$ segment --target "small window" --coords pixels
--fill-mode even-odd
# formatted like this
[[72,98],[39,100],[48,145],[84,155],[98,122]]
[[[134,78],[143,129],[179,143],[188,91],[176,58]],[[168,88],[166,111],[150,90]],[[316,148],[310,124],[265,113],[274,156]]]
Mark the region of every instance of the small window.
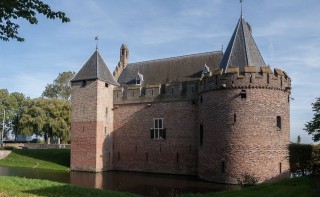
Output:
[[176,162],[179,163],[179,153],[176,153]]
[[203,96],[201,94],[200,99],[200,103],[204,102],[203,101]]
[[203,144],[203,125],[200,125],[200,146],[204,145]]
[[136,85],[141,85],[141,80],[140,79],[136,79]]
[[241,99],[245,99],[244,100],[247,98],[247,94],[246,90],[242,90],[240,93]]
[[222,161],[221,166],[221,172],[224,173],[225,173],[225,161]]
[[279,172],[281,175],[282,171],[282,163],[280,161],[279,166]]
[[281,129],[282,125],[281,118],[281,116],[277,116],[277,120],[276,118],[277,124],[277,128],[280,129]]
[[83,80],[81,86],[81,87],[85,87],[86,86],[86,82],[87,81]]
[[108,87],[108,83],[105,83],[105,87]]
[[235,120],[233,120],[235,124],[237,120],[237,115],[235,113],[233,119]]
[[150,129],[151,135],[151,139],[166,139],[166,130],[167,129],[163,128],[163,118],[154,118],[153,121],[154,121],[153,123],[154,127]]
[[124,47],[123,49],[122,47],[121,53],[122,57],[124,55],[125,51]]
[[271,83],[270,82],[270,77],[268,73],[267,75],[267,84]]
[[104,127],[104,134],[107,135],[107,129],[108,128]]

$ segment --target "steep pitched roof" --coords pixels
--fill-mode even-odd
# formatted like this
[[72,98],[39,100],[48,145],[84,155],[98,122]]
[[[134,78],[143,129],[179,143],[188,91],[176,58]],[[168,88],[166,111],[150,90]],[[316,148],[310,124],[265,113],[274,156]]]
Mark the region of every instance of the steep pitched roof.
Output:
[[80,70],[71,81],[72,82],[81,81],[85,80],[98,79],[107,83],[110,84],[118,86],[119,85],[109,70],[106,64],[102,58],[98,50],[96,50]]
[[264,61],[254,40],[251,33],[251,27],[244,19],[241,15],[237,25],[226,50],[221,61],[220,66],[222,68],[226,71],[229,66],[239,67],[240,72],[244,72],[244,66],[255,66],[258,72],[261,66],[266,66]]
[[135,84],[135,79],[138,72],[143,75],[144,85],[157,84],[163,84],[173,82],[178,82],[198,80],[201,76],[203,68],[205,64],[212,70],[218,68],[220,62],[222,57],[222,51],[216,52],[211,52],[182,56],[163,59],[155,60],[133,63],[128,64],[119,77],[118,81],[121,85],[126,84],[128,85]]

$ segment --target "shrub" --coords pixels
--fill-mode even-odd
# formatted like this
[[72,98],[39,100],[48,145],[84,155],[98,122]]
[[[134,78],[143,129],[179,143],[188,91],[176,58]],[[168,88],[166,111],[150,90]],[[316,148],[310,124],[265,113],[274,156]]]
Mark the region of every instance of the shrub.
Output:
[[237,179],[238,184],[242,187],[248,186],[252,186],[257,184],[259,180],[258,179],[255,175],[256,174],[251,174],[247,172],[246,172],[242,174],[241,173],[241,177]]

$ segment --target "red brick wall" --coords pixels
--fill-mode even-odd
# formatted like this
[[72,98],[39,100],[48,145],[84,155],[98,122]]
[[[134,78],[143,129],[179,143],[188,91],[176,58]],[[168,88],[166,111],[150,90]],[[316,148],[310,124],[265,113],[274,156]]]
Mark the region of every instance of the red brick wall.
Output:
[[105,88],[105,83],[99,80],[94,81],[87,81],[87,85],[85,87],[81,87],[81,82],[75,83],[72,84],[72,96],[71,100],[72,106],[72,117],[71,140],[71,170],[96,171],[102,171],[107,169],[111,169],[111,163],[106,153],[109,148],[110,150],[111,138],[112,140],[111,134],[113,130],[113,86],[109,85]]
[[[152,103],[149,107],[147,103],[139,104],[133,104],[119,105],[119,107],[114,109],[114,149],[112,149],[113,155],[113,169],[118,170],[125,170],[164,173],[181,174],[196,174],[196,160],[197,156],[196,141],[196,137],[195,133],[197,126],[197,107],[191,102],[170,102]],[[163,125],[166,130],[166,139],[151,139],[150,134],[150,130],[153,126],[153,118],[163,118]]]
[[[199,147],[199,177],[208,180],[221,182],[236,183],[236,180],[242,173],[247,172],[255,174],[262,182],[270,179],[287,175],[289,168],[288,160],[285,158],[288,156],[287,145],[289,142],[290,128],[288,94],[290,93],[280,90],[252,88],[252,89],[246,89],[247,97],[245,100],[241,99],[240,94],[241,89],[229,89],[206,92],[202,94],[203,102],[199,104],[199,119],[204,128],[203,146]],[[276,127],[276,116],[281,116],[282,120],[282,126],[281,130]],[[222,172],[222,162],[224,162],[226,172]],[[282,170],[284,173],[280,174],[280,161]],[[236,114],[236,122],[234,122],[234,114]]]

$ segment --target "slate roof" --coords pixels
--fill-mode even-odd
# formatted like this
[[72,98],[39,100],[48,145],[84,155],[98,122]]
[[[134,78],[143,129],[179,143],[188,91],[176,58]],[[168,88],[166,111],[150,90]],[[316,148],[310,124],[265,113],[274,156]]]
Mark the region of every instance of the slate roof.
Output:
[[102,58],[98,50],[96,50],[80,70],[71,81],[71,82],[75,82],[79,81],[88,80],[98,79],[112,85],[119,86],[119,85],[109,70],[106,64]]
[[245,72],[244,66],[256,66],[256,71],[260,71],[260,67],[266,66],[264,61],[254,40],[251,33],[251,28],[241,15],[237,25],[226,50],[222,59],[220,66],[222,68],[226,71],[229,66],[239,67],[240,72]]
[[197,80],[201,78],[203,68],[206,64],[210,69],[210,70],[214,70],[218,67],[222,57],[222,51],[217,51],[215,52],[211,52],[195,54],[184,56],[175,57],[163,59],[155,60],[133,63],[128,64],[122,72],[118,79],[118,83],[122,85],[124,84],[129,85],[135,84],[135,80],[138,72],[143,75],[143,85],[164,84],[174,82],[180,82]]

